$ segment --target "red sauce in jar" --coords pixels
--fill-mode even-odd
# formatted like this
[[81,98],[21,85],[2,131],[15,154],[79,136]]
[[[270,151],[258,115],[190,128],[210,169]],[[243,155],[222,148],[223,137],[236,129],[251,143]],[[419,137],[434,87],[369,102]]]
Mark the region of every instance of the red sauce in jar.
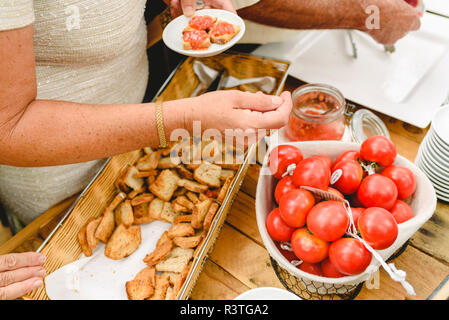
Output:
[[197,50],[202,48],[200,47],[208,37],[208,35],[205,31],[199,30],[195,30],[193,31],[189,31],[184,33],[183,36],[183,40],[190,43],[193,49]]
[[212,28],[214,21],[212,17],[208,16],[195,16],[191,18],[189,22],[189,26],[195,29],[200,30],[206,30]]
[[226,34],[231,34],[235,32],[234,26],[231,24],[230,23],[221,21],[216,24],[211,31],[212,35],[216,37],[219,36]]
[[332,94],[318,89],[320,85],[306,85],[296,90],[293,95],[293,101],[294,105],[285,132],[287,137],[292,141],[325,140],[342,140],[345,129],[345,123],[344,110],[345,106],[344,98],[336,91],[340,96]]

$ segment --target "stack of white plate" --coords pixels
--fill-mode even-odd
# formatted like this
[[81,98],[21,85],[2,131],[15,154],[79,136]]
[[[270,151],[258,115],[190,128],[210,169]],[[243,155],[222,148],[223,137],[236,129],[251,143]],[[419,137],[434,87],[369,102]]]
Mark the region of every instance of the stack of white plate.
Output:
[[445,106],[438,111],[435,115],[430,129],[424,139],[421,145],[416,159],[415,160],[416,165],[428,176],[434,187],[438,198],[441,200],[449,202],[449,106]]

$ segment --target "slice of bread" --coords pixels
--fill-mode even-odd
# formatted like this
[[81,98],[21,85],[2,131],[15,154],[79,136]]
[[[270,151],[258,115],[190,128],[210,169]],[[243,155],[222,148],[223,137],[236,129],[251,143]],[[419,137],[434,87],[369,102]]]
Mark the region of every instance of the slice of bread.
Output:
[[104,213],[102,218],[95,232],[95,237],[104,243],[107,243],[115,228],[115,223],[114,212],[107,209]]
[[105,247],[105,256],[110,258],[114,260],[119,260],[128,256],[132,254],[137,249],[141,242],[141,231],[140,226],[132,226],[128,228],[121,224],[116,228]]
[[218,21],[210,31],[209,34],[210,34],[210,38],[212,43],[222,44],[226,44],[228,42],[236,35],[240,32],[240,26],[231,24],[227,22],[223,21]]
[[214,188],[216,188],[220,187],[221,183],[220,184],[221,167],[207,162],[203,162],[199,167],[194,170],[194,174],[193,175],[195,180],[202,184],[204,184]]
[[177,174],[170,170],[167,169],[162,171],[153,183],[149,186],[149,190],[155,195],[161,199],[165,201],[170,201],[171,198],[174,192],[178,187],[178,183],[180,179]]
[[176,272],[181,273],[188,264],[188,263],[193,256],[194,250],[190,249],[181,248],[177,247],[170,252],[165,259],[160,262],[156,265],[156,271],[165,272],[163,271],[170,272]]
[[126,200],[125,202],[121,203],[117,209],[115,211],[115,221],[117,226],[121,224],[126,225],[124,226],[128,227],[132,225],[134,221],[134,217],[132,205],[130,200]]

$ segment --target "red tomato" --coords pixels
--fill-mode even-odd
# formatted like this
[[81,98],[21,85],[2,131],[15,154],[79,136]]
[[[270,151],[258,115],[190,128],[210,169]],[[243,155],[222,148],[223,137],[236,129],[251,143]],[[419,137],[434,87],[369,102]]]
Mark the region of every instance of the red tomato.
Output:
[[362,182],[357,192],[357,196],[360,201],[364,207],[380,207],[389,210],[394,204],[397,199],[398,191],[396,186],[392,180],[386,177],[379,174],[373,174],[366,177]]
[[290,164],[296,164],[303,160],[303,156],[301,150],[293,146],[289,145],[279,145],[272,150],[269,155],[268,160],[268,165],[272,174],[278,179],[281,179],[283,174],[286,172],[287,168]]
[[358,228],[358,220],[360,216],[365,209],[366,208],[351,208],[351,210],[355,227]]
[[295,189],[285,194],[280,200],[279,204],[280,214],[281,218],[285,221],[285,223],[294,228],[299,228],[304,226],[306,222],[307,215],[314,205],[315,201],[314,197],[312,193],[306,190],[302,189]]
[[294,183],[297,187],[303,186],[307,186],[324,190],[326,190],[329,184],[331,175],[330,170],[325,163],[321,160],[317,158],[307,158],[298,163],[294,172],[292,176]]
[[328,256],[329,244],[325,241],[313,235],[308,232],[307,228],[300,228],[295,231],[292,236],[291,241],[292,248],[296,256],[301,260],[305,262],[312,263],[317,263],[323,260]]
[[334,171],[334,167],[341,161],[347,160],[351,160],[358,161],[358,160],[360,156],[358,151],[353,150],[349,150],[345,152],[344,152],[338,156],[334,163],[333,168],[332,166],[332,171]]
[[294,185],[292,176],[288,175],[287,175],[279,181],[275,189],[274,197],[276,202],[279,203],[282,196],[288,192],[297,188]]
[[321,265],[318,263],[311,263],[303,262],[297,267],[301,270],[310,274],[313,274],[319,276],[323,276]]
[[363,211],[358,220],[358,226],[363,239],[373,248],[377,250],[382,250],[391,246],[397,238],[398,232],[398,227],[396,221],[391,213],[383,208],[372,207]]
[[401,200],[397,200],[391,209],[389,210],[398,224],[402,223],[411,219],[414,217],[414,213],[412,209],[408,204]]
[[314,206],[310,211],[307,217],[307,227],[314,235],[328,242],[334,241],[342,237],[345,233],[349,225],[349,218],[342,203],[338,201],[323,201]]
[[352,238],[342,238],[330,244],[329,251],[329,257],[330,261],[337,269],[337,270],[346,275],[354,275],[359,274],[366,270],[369,265],[371,261],[372,255],[360,241],[356,239]]
[[332,159],[328,156],[324,155],[316,155],[318,156],[314,156],[310,158],[318,159],[322,160],[329,168],[330,170],[332,167],[333,163]]
[[416,188],[416,182],[415,177],[412,171],[408,168],[401,166],[393,165],[384,169],[381,174],[391,179],[395,184],[398,190],[398,199],[403,200],[409,197],[415,192]]
[[267,230],[272,239],[279,241],[289,241],[295,229],[291,227],[284,222],[280,216],[278,208],[273,209],[267,217],[266,224]]
[[346,275],[342,273],[330,262],[329,258],[327,258],[321,262],[321,267],[322,273],[324,277],[333,278],[338,278],[346,276]]
[[362,144],[360,150],[360,155],[363,161],[364,160],[377,162],[380,165],[386,167],[392,165],[395,160],[397,155],[397,151],[395,146],[392,141],[387,138],[383,136],[372,136],[365,140]]
[[326,191],[334,195],[343,199],[345,199],[343,194],[339,191],[331,187],[328,187],[328,189]]
[[343,160],[334,166],[333,174],[338,170],[341,170],[341,175],[334,185],[336,188],[344,194],[351,194],[356,192],[363,178],[363,169],[357,161],[351,160]]

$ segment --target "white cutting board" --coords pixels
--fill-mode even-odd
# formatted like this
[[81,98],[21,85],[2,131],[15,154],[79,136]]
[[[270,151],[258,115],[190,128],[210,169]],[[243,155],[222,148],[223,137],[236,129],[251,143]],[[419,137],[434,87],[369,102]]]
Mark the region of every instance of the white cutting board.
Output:
[[327,83],[340,89],[346,98],[393,117],[423,128],[429,124],[435,111],[445,99],[449,91],[449,20],[426,14],[422,20],[422,28],[417,32],[411,33],[396,44],[396,52],[391,55],[385,53],[382,46],[377,44],[364,34],[353,32],[358,51],[358,59],[353,59],[350,43],[346,31],[337,30],[308,32],[281,45],[277,44],[265,45],[256,50],[255,54],[271,56],[292,61],[290,75],[307,82]]

